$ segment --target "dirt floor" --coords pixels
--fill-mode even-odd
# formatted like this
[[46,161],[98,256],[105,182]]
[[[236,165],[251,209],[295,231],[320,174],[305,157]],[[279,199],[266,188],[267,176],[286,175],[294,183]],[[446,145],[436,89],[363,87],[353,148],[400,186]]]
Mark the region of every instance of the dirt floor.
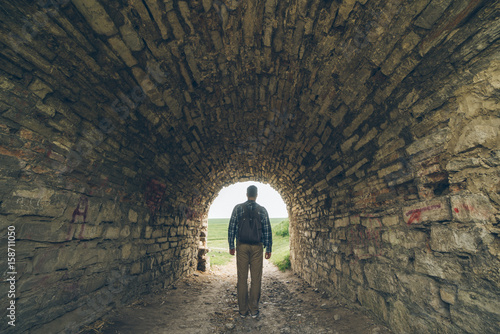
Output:
[[351,310],[313,288],[291,272],[282,273],[268,261],[264,259],[264,265],[260,316],[256,320],[250,317],[240,318],[237,308],[236,289],[236,266],[234,260],[227,265],[206,273],[199,272],[176,283],[175,287],[158,294],[148,295],[128,306],[114,311],[104,320],[93,325],[96,330],[86,331],[86,333],[123,334],[141,333],[156,334],[198,333],[202,334],[225,333],[275,333],[286,334],[290,333],[311,334],[331,333],[338,334],[384,334],[392,332],[359,312]]

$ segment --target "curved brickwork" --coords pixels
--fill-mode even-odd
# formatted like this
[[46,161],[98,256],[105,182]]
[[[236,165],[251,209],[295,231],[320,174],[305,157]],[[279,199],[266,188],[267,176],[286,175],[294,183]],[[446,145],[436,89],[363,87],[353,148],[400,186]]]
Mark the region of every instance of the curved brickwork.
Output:
[[196,269],[206,246],[206,216],[211,202],[223,186],[247,179],[271,183],[285,199],[291,219],[291,253],[293,269],[315,286],[364,307],[399,333],[453,333],[498,332],[500,327],[500,233],[498,210],[500,206],[499,37],[497,1],[403,0],[257,1],[235,0],[161,1],[58,0],[33,3],[25,1],[0,4],[0,229],[16,226],[17,330],[30,330],[34,333],[72,332],[116,306],[153,289],[164,287]]

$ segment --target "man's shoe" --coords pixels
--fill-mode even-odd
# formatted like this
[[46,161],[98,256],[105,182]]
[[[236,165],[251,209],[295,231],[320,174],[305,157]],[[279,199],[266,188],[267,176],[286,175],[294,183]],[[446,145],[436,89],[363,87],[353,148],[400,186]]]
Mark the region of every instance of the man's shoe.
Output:
[[246,313],[244,314],[243,315],[240,311],[239,313],[240,317],[242,318],[246,318]]
[[260,312],[258,310],[257,313],[256,313],[252,315],[250,316],[255,319],[258,318]]

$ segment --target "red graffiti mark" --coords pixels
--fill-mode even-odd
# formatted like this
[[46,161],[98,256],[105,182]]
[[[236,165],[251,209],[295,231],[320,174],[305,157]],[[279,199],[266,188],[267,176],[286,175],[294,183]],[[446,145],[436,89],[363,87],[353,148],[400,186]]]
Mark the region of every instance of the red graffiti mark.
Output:
[[85,224],[82,224],[81,227],[80,232],[78,236],[78,239],[82,240],[83,239],[83,235],[85,228]]
[[410,225],[416,222],[417,223],[418,223],[421,217],[421,211],[415,211],[417,212],[413,212],[409,219],[407,223],[407,225]]
[[85,196],[81,196],[83,197],[80,197],[79,202],[77,206],[73,212],[72,217],[71,223],[73,223],[76,221],[76,217],[79,216],[83,216],[83,223],[86,223],[86,219],[88,208],[88,200]]
[[147,185],[144,197],[151,214],[154,216],[161,207],[164,196],[166,185],[152,178]]
[[381,255],[381,237],[379,229],[370,229],[365,227],[361,225],[357,225],[357,226],[351,229],[349,234],[348,243],[350,244],[352,253],[355,254],[356,259],[364,259]]
[[422,208],[411,210],[406,213],[406,216],[412,215],[413,213],[420,212],[429,211],[433,209],[437,209],[441,208],[441,205],[439,204],[435,204],[437,205],[433,205]]
[[202,211],[198,209],[201,204],[201,198],[199,195],[193,199],[191,205],[193,206],[188,206],[184,204],[179,205],[180,214],[185,218],[192,220],[200,219],[202,215]]
[[421,217],[421,213],[423,212],[441,208],[441,204],[437,204],[433,205],[417,209],[415,209],[408,211],[405,215],[410,217],[407,223],[407,225],[411,225],[411,224],[416,222],[418,223]]
[[462,214],[463,215],[470,216],[474,216],[474,217],[483,219],[487,219],[492,216],[492,213],[487,209],[483,207],[475,207],[469,204],[461,203],[454,210],[458,214],[460,209]]
[[469,206],[466,204],[462,204],[462,207],[467,211],[474,211],[474,208]]
[[68,229],[65,240],[67,241],[71,239],[72,239],[73,233],[73,228],[72,230],[73,226],[71,224],[70,226],[69,224]]

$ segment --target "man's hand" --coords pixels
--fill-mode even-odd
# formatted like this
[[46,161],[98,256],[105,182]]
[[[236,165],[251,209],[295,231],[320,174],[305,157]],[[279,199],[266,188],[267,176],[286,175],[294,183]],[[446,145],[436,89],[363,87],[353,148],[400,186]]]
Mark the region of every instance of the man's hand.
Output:
[[230,249],[229,253],[231,253],[229,254],[234,256],[235,254],[235,249]]
[[271,253],[270,252],[266,252],[265,255],[265,259],[270,259],[271,255]]

